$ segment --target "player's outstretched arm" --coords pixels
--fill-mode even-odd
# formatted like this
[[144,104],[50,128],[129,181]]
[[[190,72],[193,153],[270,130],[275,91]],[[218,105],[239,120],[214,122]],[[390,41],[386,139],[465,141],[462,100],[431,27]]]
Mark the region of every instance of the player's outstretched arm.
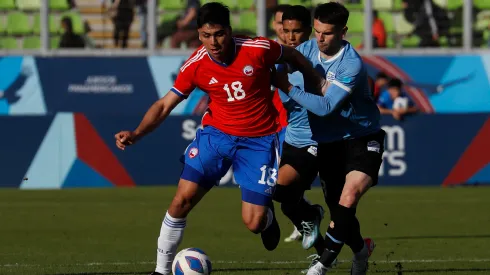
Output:
[[154,103],[149,109],[146,113],[144,117],[138,127],[133,131],[122,131],[115,135],[116,144],[119,149],[124,150],[126,146],[132,145],[138,140],[158,127],[167,117],[170,113],[183,99],[183,98],[172,92],[168,92],[165,96]]

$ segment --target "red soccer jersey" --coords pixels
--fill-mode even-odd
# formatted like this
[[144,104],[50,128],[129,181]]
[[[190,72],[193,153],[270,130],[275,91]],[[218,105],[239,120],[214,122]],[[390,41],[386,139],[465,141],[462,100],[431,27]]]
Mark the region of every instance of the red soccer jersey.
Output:
[[273,92],[273,103],[279,114],[279,119],[281,127],[285,128],[288,124],[288,118],[287,111],[284,107],[283,103],[281,99],[277,88],[275,88]]
[[227,65],[219,63],[211,58],[207,53],[206,49],[202,46],[196,50],[180,69],[179,74],[171,90],[178,95],[187,97],[197,86],[210,96],[208,111],[203,117],[203,125],[210,125],[230,135],[253,137],[269,135],[278,132],[281,128],[278,112],[272,101],[273,94],[270,89],[270,70],[282,54],[282,46],[276,42],[265,38],[251,38],[243,36],[238,36],[233,38],[235,46],[235,57],[231,64]]

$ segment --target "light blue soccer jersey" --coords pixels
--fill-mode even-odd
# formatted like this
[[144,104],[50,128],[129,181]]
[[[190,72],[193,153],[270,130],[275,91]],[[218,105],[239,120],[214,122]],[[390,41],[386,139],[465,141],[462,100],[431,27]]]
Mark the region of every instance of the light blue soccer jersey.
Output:
[[380,130],[380,114],[369,87],[366,69],[360,56],[346,40],[338,54],[328,60],[324,60],[320,54],[316,39],[312,39],[295,48],[311,61],[316,70],[323,74],[329,83],[325,96],[320,96],[313,94],[313,90],[305,83],[304,91],[301,87],[295,87],[289,92],[289,96],[295,101],[310,111],[309,120],[312,132],[312,139],[320,143],[325,142],[330,142],[364,136]]
[[[285,140],[287,143],[295,147],[299,148],[314,145],[318,143],[312,140],[312,133],[310,127],[307,110],[284,93],[280,90],[278,91],[284,106],[287,111],[288,115],[288,125],[286,129]],[[304,86],[303,75],[299,71],[289,74],[289,81],[294,85],[300,87],[304,90]]]

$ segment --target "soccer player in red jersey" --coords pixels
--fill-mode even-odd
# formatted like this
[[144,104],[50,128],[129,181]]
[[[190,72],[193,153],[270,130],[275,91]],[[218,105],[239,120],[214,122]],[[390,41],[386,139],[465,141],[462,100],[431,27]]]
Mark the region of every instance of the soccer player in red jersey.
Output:
[[280,238],[280,231],[273,210],[272,198],[277,178],[277,133],[281,128],[277,111],[272,102],[272,94],[270,90],[271,78],[270,70],[277,62],[286,62],[301,70],[305,78],[321,87],[322,77],[316,73],[310,62],[300,53],[290,47],[283,47],[274,41],[264,38],[253,39],[243,36],[232,36],[231,32],[229,8],[219,3],[212,2],[202,6],[197,14],[199,37],[204,45],[197,49],[182,67],[171,91],[152,105],[135,131],[122,131],[115,135],[116,144],[122,151],[156,128],[170,114],[171,110],[188,96],[197,87],[208,93],[210,99],[208,112],[203,116],[203,129],[197,131],[195,140],[186,148],[184,166],[176,193],[163,221],[158,242],[156,271],[151,274],[158,275],[171,275],[171,266],[178,246],[182,239],[187,216],[191,210],[233,165],[235,178],[240,187],[242,195],[242,219],[247,228],[254,233],[260,233],[265,249],[272,250],[276,248]]

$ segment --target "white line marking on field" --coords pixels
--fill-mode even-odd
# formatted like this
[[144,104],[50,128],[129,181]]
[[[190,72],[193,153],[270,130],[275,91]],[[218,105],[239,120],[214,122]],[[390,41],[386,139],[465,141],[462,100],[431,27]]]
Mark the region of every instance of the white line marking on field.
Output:
[[[403,263],[437,263],[460,262],[490,262],[490,259],[415,259],[411,260],[405,259],[398,260],[374,260],[373,262],[382,264]],[[155,262],[90,262],[88,263],[58,264],[48,264],[43,266],[97,266],[112,265],[116,266],[123,265],[142,265],[155,264]],[[274,265],[301,264],[299,263],[310,263],[310,261],[233,261],[217,260],[212,263],[221,264],[256,264],[263,265],[267,264]],[[12,268],[17,267],[41,267],[44,265],[35,264],[31,264],[14,263],[10,264],[0,264],[0,267],[8,267]],[[344,260],[339,260],[340,263],[349,262]]]

